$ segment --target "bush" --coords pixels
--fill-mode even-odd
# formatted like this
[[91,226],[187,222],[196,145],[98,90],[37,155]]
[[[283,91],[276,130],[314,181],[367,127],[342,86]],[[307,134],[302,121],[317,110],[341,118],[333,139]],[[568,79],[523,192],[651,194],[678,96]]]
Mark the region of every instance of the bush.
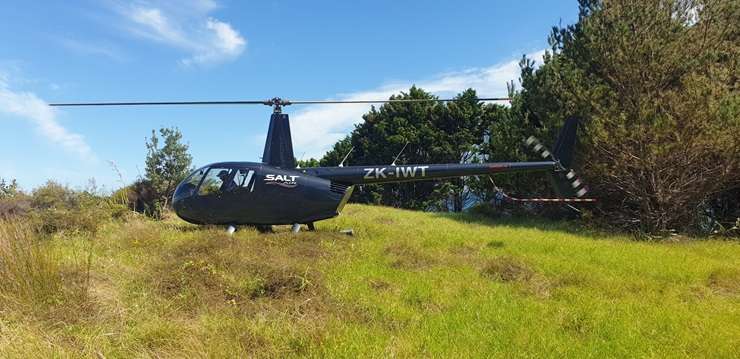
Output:
[[111,217],[110,202],[105,198],[89,191],[82,191],[78,192],[50,180],[45,185],[35,189],[32,193],[30,204],[34,211],[30,213],[31,218],[38,224],[39,231],[45,234],[50,234],[60,232],[75,232],[96,233],[101,223]]
[[25,195],[21,194],[14,195],[16,196],[5,198],[0,198],[0,220],[6,220],[26,216],[30,212],[31,208],[31,201],[29,197]]
[[156,191],[150,181],[146,180],[138,180],[133,184],[118,190],[111,195],[111,202],[120,205],[127,207],[129,210],[144,214],[153,218],[160,218],[162,213],[162,208]]
[[19,193],[20,193],[19,187],[15,179],[11,180],[9,182],[2,178],[0,178],[0,199],[8,198],[13,197]]
[[44,210],[65,209],[78,207],[79,203],[78,195],[70,188],[57,183],[53,181],[48,181],[46,184],[33,190],[31,204],[33,208]]

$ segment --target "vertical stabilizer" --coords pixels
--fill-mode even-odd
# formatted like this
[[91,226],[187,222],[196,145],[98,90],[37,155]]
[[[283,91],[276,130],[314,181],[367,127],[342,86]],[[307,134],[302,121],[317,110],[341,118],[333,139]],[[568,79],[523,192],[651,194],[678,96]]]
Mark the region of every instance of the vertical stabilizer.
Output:
[[578,124],[578,119],[574,117],[570,117],[565,122],[556,141],[553,154],[556,159],[560,161],[561,165],[566,168],[572,167],[573,153],[576,141]]
[[279,113],[273,113],[271,118],[263,155],[262,162],[269,165],[281,168],[292,169],[296,167],[289,122],[289,118],[287,114]]

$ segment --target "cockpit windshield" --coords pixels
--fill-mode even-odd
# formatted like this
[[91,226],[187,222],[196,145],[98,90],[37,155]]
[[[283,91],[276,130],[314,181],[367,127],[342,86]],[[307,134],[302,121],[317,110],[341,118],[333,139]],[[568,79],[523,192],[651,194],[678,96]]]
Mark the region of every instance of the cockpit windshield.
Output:
[[178,187],[174,195],[174,200],[176,200],[194,195],[197,188],[199,184],[203,178],[205,174],[208,169],[206,166],[195,171],[186,178]]
[[196,195],[201,196],[206,196],[235,191],[244,189],[248,191],[253,190],[254,182],[254,175],[255,171],[247,168],[239,168],[215,166],[213,167],[204,167],[195,171],[184,180],[177,188],[174,197],[175,200]]

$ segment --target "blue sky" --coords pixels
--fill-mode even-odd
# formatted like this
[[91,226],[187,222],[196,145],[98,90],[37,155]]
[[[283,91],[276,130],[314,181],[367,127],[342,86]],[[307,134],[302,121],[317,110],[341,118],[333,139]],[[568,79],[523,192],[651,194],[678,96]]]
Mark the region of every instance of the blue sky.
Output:
[[[516,63],[524,53],[537,57],[547,46],[547,36],[552,26],[576,21],[577,1],[258,1],[177,0],[119,1],[113,0],[45,2],[7,0],[0,3],[0,169],[0,178],[16,178],[24,189],[30,189],[51,179],[80,188],[91,178],[109,190],[121,184],[110,162],[114,162],[128,183],[143,175],[144,141],[154,127],[176,126],[181,129],[194,157],[194,165],[227,160],[259,161],[271,109],[262,106],[236,107],[48,108],[48,102],[265,99],[277,96],[290,99],[317,99],[382,98],[416,84],[441,96],[452,95],[471,86],[483,96],[505,96],[505,82],[519,78]],[[319,156],[334,142],[352,129],[368,106],[289,106],[296,156]]]

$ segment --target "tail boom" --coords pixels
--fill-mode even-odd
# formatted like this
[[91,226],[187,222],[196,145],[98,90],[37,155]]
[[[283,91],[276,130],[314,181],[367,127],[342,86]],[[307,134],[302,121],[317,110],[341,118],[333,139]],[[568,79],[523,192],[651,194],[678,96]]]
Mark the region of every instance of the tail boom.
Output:
[[558,164],[554,161],[543,161],[541,162],[506,162],[475,164],[444,164],[368,166],[329,167],[305,168],[304,172],[323,178],[342,183],[351,184],[386,183],[416,181],[467,176],[489,175],[503,173],[537,171],[554,171],[558,169]]

